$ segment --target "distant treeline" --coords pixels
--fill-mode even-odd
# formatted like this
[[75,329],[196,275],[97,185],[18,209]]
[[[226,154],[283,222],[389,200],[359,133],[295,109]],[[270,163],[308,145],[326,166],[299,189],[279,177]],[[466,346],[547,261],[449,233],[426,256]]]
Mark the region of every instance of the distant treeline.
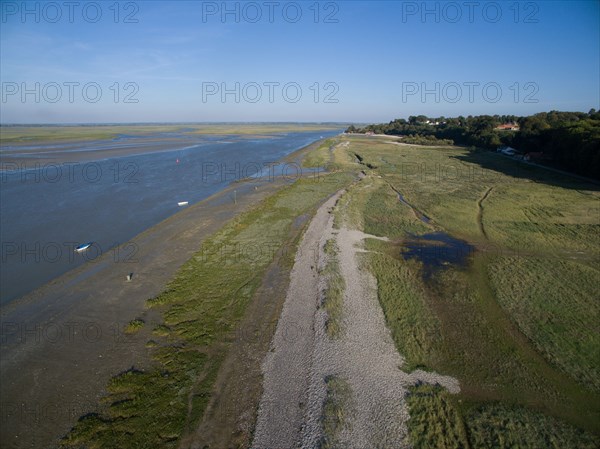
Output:
[[[368,133],[409,136],[416,141],[422,141],[437,139],[451,141],[455,144],[490,149],[506,146],[513,147],[523,154],[532,153],[543,153],[543,157],[537,159],[548,165],[585,176],[600,179],[600,113],[593,109],[587,113],[551,111],[524,117],[509,115],[488,115],[448,118],[444,117],[430,118],[422,115],[410,116],[408,120],[397,119],[386,124],[369,125],[363,128],[348,127],[347,133]],[[497,129],[500,125],[513,124],[518,130]]]

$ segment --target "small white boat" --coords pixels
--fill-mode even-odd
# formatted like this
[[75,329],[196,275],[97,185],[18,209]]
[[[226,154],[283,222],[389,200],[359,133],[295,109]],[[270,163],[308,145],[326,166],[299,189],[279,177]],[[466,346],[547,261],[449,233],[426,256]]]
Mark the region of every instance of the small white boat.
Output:
[[88,249],[93,243],[94,242],[87,242],[89,243],[84,243],[79,245],[75,248],[75,252],[80,252],[80,253]]
[[184,206],[188,205],[188,201],[181,201],[183,202],[178,202],[178,206]]

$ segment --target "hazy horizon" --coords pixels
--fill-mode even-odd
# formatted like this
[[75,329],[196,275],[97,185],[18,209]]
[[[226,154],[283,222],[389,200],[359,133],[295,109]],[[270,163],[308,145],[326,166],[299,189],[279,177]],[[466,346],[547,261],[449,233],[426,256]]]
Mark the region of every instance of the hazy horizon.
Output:
[[[323,121],[279,121],[273,120],[251,121],[233,121],[173,121],[113,122],[25,122],[4,123],[0,121],[0,126],[84,126],[110,126],[143,125],[199,125],[254,124],[276,124],[335,125],[367,125],[376,123],[372,121],[345,121],[341,120]],[[411,116],[415,116],[418,114],[408,114],[399,116],[391,117],[387,120],[382,120],[377,123],[387,123],[397,119],[407,119]],[[463,116],[465,117],[480,115],[478,114],[459,114],[449,116],[443,116],[447,118]],[[552,110],[539,110],[522,116],[528,116],[551,111]],[[577,112],[586,113],[590,110],[557,110],[560,112]],[[423,113],[417,115],[424,115],[430,118],[441,117],[436,115]],[[512,115],[521,116],[518,114],[493,114],[480,114],[483,115]]]
[[354,2],[279,3],[239,2],[134,2],[66,4],[54,2],[3,2],[1,35],[2,124],[58,123],[301,122],[377,123],[411,115],[446,116],[493,114],[526,115],[549,110],[583,111],[599,107],[600,6],[598,2],[520,2],[516,3],[400,2]]

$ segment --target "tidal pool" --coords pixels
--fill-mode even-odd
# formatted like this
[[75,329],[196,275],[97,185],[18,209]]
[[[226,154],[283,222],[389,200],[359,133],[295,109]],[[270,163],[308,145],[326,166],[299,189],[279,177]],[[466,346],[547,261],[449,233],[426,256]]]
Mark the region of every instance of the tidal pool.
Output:
[[411,236],[403,242],[402,256],[405,260],[412,259],[416,259],[423,264],[423,279],[430,280],[435,273],[450,266],[454,266],[463,268],[468,266],[470,256],[476,248],[465,241],[453,237],[443,232],[438,231],[419,236]]

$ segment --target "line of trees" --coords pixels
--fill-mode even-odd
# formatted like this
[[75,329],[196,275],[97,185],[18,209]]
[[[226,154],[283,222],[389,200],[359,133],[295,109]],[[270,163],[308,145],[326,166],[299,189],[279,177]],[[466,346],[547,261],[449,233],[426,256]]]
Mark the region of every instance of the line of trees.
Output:
[[[544,153],[544,163],[561,169],[593,178],[600,179],[600,113],[593,109],[587,113],[551,111],[523,117],[511,115],[486,115],[448,118],[444,117],[429,118],[423,115],[409,117],[408,119],[397,119],[385,124],[375,124],[360,128],[350,126],[345,132],[352,133],[370,133],[431,138],[451,140],[456,144],[496,150],[500,146],[510,146],[522,153]],[[519,131],[496,129],[500,124],[517,123]]]

